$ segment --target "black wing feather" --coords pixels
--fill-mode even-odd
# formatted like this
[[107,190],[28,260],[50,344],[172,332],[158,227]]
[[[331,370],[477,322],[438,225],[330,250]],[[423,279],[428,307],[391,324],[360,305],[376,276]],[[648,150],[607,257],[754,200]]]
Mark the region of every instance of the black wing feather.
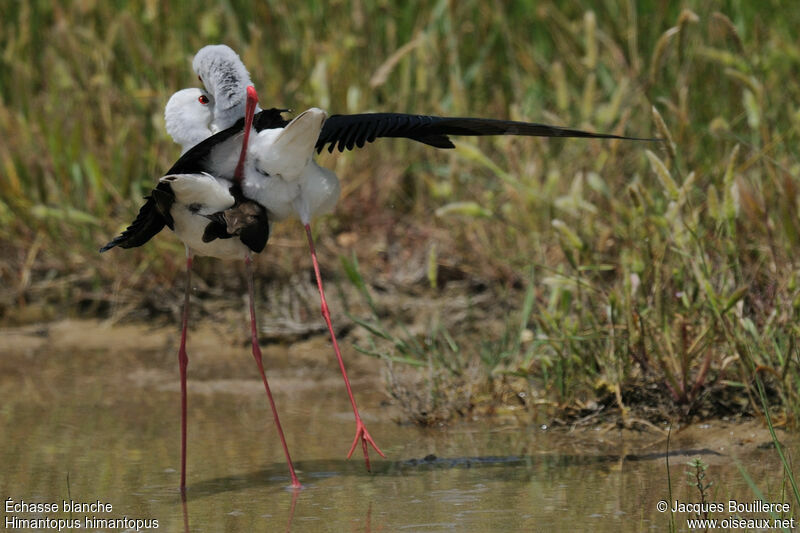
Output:
[[336,149],[342,152],[356,146],[360,147],[381,137],[394,138],[406,138],[439,148],[455,148],[448,135],[476,136],[499,135],[511,135],[549,137],[580,137],[654,141],[659,139],[636,138],[602,133],[597,133],[536,123],[467,117],[445,117],[390,113],[367,113],[350,115],[332,115],[325,122],[316,145],[317,152],[321,152],[327,145],[329,153]]
[[[289,112],[291,111],[287,109],[283,109],[272,108],[264,110],[255,115],[253,124],[255,129],[259,131],[266,129],[282,128],[288,125],[289,121],[283,118],[282,113]],[[239,130],[243,128],[244,122],[242,117],[241,124],[237,123],[234,127],[238,126]]]
[[146,202],[140,209],[134,221],[119,235],[100,249],[101,253],[117,246],[124,248],[131,248],[143,245],[162,230],[166,224],[172,229],[174,225],[173,219],[168,212],[175,198],[168,183],[159,183],[149,196],[145,197]]
[[101,253],[117,246],[124,248],[129,248],[141,246],[162,230],[166,223],[166,221],[155,206],[155,201],[150,195],[145,203],[141,208],[137,216],[128,228],[121,234],[108,243],[99,250]]

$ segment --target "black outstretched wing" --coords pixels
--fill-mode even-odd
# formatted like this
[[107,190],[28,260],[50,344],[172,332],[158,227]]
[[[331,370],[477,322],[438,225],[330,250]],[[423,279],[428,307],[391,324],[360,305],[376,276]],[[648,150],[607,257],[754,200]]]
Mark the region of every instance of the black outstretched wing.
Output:
[[141,246],[162,230],[166,223],[164,218],[159,214],[155,206],[155,203],[152,197],[147,197],[146,203],[141,207],[137,216],[127,229],[104,246],[98,251],[102,253],[118,246],[122,248],[129,248]]
[[317,142],[316,147],[318,154],[328,145],[328,151],[332,153],[335,147],[341,152],[365,145],[381,137],[408,138],[438,148],[455,148],[448,135],[478,136],[497,135],[509,135],[551,137],[581,137],[638,140],[653,140],[599,133],[595,133],[543,124],[504,120],[463,117],[444,117],[391,113],[367,113],[350,115],[332,115],[325,122]]

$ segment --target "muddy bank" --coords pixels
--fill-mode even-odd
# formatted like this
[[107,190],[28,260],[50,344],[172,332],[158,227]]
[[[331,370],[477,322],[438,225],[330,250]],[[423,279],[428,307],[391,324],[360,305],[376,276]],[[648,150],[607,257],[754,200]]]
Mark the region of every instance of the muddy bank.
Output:
[[[178,326],[70,319],[54,322],[0,329],[3,348],[0,360],[0,389],[4,394],[36,402],[56,399],[50,390],[32,377],[34,366],[44,382],[58,378],[69,367],[75,387],[90,387],[99,381],[110,380],[141,389],[168,392],[178,391],[176,354],[179,337]],[[189,339],[189,377],[191,394],[212,397],[219,394],[249,396],[261,394],[262,388],[250,355],[248,324],[229,315],[213,321],[205,319],[192,324]],[[522,409],[500,409],[492,415],[473,413],[449,425],[477,428],[484,424],[493,431],[500,427],[505,431],[521,430],[547,434],[559,447],[583,454],[664,452],[667,448],[668,423],[625,429],[614,423],[554,423],[535,419]],[[274,392],[293,396],[316,394],[323,396],[342,387],[341,377],[326,334],[317,333],[283,341],[269,331],[263,335],[262,344],[269,379]],[[771,446],[770,434],[760,421],[751,419],[726,420],[716,419],[694,424],[675,424],[670,435],[669,449],[708,449],[723,455],[707,457],[707,462],[713,463],[731,455],[745,454]],[[388,422],[407,424],[402,411],[387,393],[387,363],[353,350],[353,335],[342,344],[343,353],[353,384],[360,396],[370,397],[369,411]]]

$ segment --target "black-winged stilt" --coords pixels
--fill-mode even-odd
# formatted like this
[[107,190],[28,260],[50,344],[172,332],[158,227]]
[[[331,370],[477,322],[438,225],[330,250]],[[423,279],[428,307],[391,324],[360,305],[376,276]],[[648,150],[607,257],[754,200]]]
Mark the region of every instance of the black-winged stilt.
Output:
[[[308,118],[309,128],[298,128],[292,138],[288,139],[280,124],[274,123],[259,131],[258,137],[265,140],[265,149],[256,148],[259,141],[254,141],[252,149],[255,165],[261,176],[245,173],[244,194],[267,207],[271,220],[280,220],[296,214],[305,228],[321,302],[322,313],[328,327],[337,360],[341,370],[356,421],[356,435],[347,457],[351,457],[356,445],[361,441],[367,468],[370,469],[367,443],[372,445],[379,454],[384,456],[367,431],[358,411],[333,328],[321,278],[310,226],[311,218],[333,209],[340,193],[338,179],[334,173],[320,167],[310,159],[304,169],[281,170],[283,156],[295,149],[304,154],[311,143],[319,153],[327,143],[330,153],[337,147],[340,151],[361,147],[379,137],[405,137],[439,148],[455,148],[447,135],[499,135],[504,134],[538,136],[625,138],[613,135],[592,133],[540,124],[475,118],[454,118],[387,113],[347,115],[335,115],[325,120],[324,112],[312,108],[294,119],[293,124],[311,114],[322,119],[321,130],[314,131]],[[193,69],[214,98],[214,122],[221,128],[240,117],[242,86],[251,83],[249,73],[237,54],[226,45],[210,45],[200,49],[193,59]],[[275,171],[266,171],[271,164]]]
[[[127,248],[140,245],[150,238],[145,236],[168,225],[185,244],[187,253],[187,274],[179,355],[181,382],[181,489],[185,489],[187,432],[186,425],[187,398],[186,373],[188,362],[186,343],[191,284],[191,268],[194,255],[205,255],[225,259],[244,258],[246,264],[251,326],[252,351],[263,382],[286,458],[293,487],[300,487],[291,459],[265,372],[258,340],[254,301],[254,285],[251,252],[260,253],[266,245],[269,234],[269,220],[265,207],[242,194],[243,172],[257,99],[254,87],[247,87],[244,132],[241,138],[233,131],[226,144],[216,143],[217,149],[226,148],[233,154],[237,142],[241,144],[235,166],[231,166],[231,154],[226,158],[230,168],[215,175],[199,170],[181,172],[177,165],[161,178],[134,222],[124,233],[100,249],[101,253],[116,246]],[[177,92],[169,101],[165,113],[168,131],[175,141],[183,145],[184,151],[210,131],[209,97],[195,88]]]
[[[407,138],[438,148],[455,148],[448,135],[505,135],[600,138],[632,140],[653,140],[584,131],[534,123],[466,117],[444,117],[389,113],[374,113],[326,116],[321,110],[310,109],[290,123],[281,117],[282,110],[270,109],[259,112],[252,122],[258,138],[246,149],[250,127],[245,123],[243,143],[238,135],[242,130],[243,86],[250,83],[249,76],[235,53],[224,45],[202,48],[195,58],[194,67],[200,79],[211,92],[213,102],[212,121],[199,136],[220,130],[185,152],[168,173],[168,176],[208,174],[220,184],[233,177],[231,190],[238,206],[250,202],[261,207],[268,206],[269,216],[279,219],[296,213],[305,226],[321,300],[323,314],[329,329],[357,422],[356,436],[349,452],[350,458],[360,439],[369,470],[368,443],[383,455],[370,436],[361,420],[349,383],[330,319],[310,230],[310,219],[316,214],[332,207],[338,198],[339,188],[335,174],[318,166],[311,158],[313,150],[350,150],[382,138]],[[161,194],[154,191],[129,228],[100,251],[117,246],[128,248],[144,244],[167,225],[175,231],[175,224],[154,198]],[[215,214],[211,219],[215,226],[206,226],[200,241],[205,243],[232,237],[223,211]],[[252,270],[249,276],[252,312]],[[268,222],[263,229],[265,244],[268,234]],[[254,357],[257,349],[257,341],[253,330]],[[256,320],[251,312],[253,329]],[[185,316],[182,353],[185,339]],[[211,217],[194,212],[194,216]],[[191,254],[186,265],[191,266]]]

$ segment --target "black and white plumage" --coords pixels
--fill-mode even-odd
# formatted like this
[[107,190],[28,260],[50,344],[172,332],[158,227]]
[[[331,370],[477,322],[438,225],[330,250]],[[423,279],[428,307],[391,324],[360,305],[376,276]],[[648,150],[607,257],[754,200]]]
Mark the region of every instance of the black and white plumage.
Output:
[[[238,186],[220,180],[207,173],[191,174],[172,174],[162,177],[152,194],[159,212],[169,226],[194,255],[215,257],[222,259],[241,259],[249,252],[260,253],[265,248],[269,234],[269,222],[266,209],[261,205],[245,197]],[[163,191],[168,187],[168,192]]]
[[[158,185],[152,194],[157,209],[167,224],[195,255],[209,256],[225,259],[242,258],[249,250],[258,253],[264,249],[269,235],[269,222],[264,207],[246,198],[238,185],[227,179],[215,177],[205,172],[194,173],[170,174],[161,178]],[[174,141],[182,146],[184,153],[212,134],[211,125],[214,117],[215,105],[209,94],[199,89],[191,88],[176,92],[169,100],[165,109],[165,122],[167,131]]]
[[[236,53],[226,45],[210,45],[201,49],[194,58],[193,68],[210,93],[204,93],[195,88],[177,92],[170,101],[184,104],[179,117],[166,110],[168,130],[184,148],[184,153],[166,175],[208,173],[220,180],[231,179],[235,169],[243,130],[244,90],[251,82],[249,74]],[[367,113],[324,117],[324,112],[312,108],[292,121],[298,126],[309,123],[307,112],[323,120],[318,134],[306,127],[295,139],[302,140],[303,154],[313,140],[313,149],[318,153],[327,148],[328,152],[352,150],[382,138],[406,138],[440,149],[455,148],[450,136],[514,135],[519,136],[596,138],[632,140],[656,140],[591,132],[536,123],[468,117],[445,117],[396,113]],[[290,159],[298,156],[297,144],[281,141],[289,136],[281,131],[291,123],[283,117],[284,110],[273,108],[257,112],[252,123],[256,136],[249,148],[242,187],[243,196],[256,201],[268,209],[270,220],[282,220],[294,214],[306,225],[316,215],[333,210],[340,191],[338,180],[333,172],[318,166],[309,155],[307,170],[294,176],[272,172],[264,166],[266,160],[281,166],[281,157],[264,155],[283,153]],[[143,245],[168,223],[153,201],[147,201],[134,221],[124,232],[101,249],[105,251],[115,246],[127,248]],[[192,97],[205,96],[210,102],[203,109],[195,105]],[[190,150],[186,148],[201,139]]]
[[[182,145],[184,154],[153,189],[132,224],[120,235],[99,250],[104,252],[116,246],[127,248],[141,246],[166,226],[175,232],[192,254],[227,259],[241,259],[248,250],[258,254],[263,250],[269,237],[269,221],[265,207],[243,195],[241,187],[233,182],[233,170],[212,174],[203,170],[204,166],[192,153],[198,142],[211,136],[211,122],[213,118],[212,100],[207,93],[198,89],[185,89],[173,94],[164,110],[167,130],[175,142]],[[241,136],[232,130],[228,136],[222,136],[212,146],[214,153],[228,151],[232,160],[241,146]]]
[[252,352],[263,382],[272,411],[275,425],[285,453],[292,487],[297,488],[301,486],[295,472],[265,372],[258,340],[254,299],[254,285],[251,252],[259,253],[265,248],[269,233],[269,221],[265,207],[242,193],[243,168],[248,148],[253,118],[258,99],[254,87],[248,86],[245,91],[244,124],[243,135],[236,135],[237,130],[200,150],[209,149],[208,156],[222,168],[214,175],[198,169],[181,172],[181,168],[192,168],[197,160],[191,145],[210,134],[214,114],[207,94],[191,89],[180,91],[169,100],[165,113],[168,133],[184,148],[183,167],[176,165],[162,178],[147,198],[137,217],[127,230],[100,250],[105,251],[115,246],[125,248],[140,245],[168,225],[184,243],[186,248],[187,270],[182,321],[181,341],[178,353],[181,389],[181,469],[180,488],[184,491],[186,482],[187,434],[187,374],[188,358],[186,346],[190,302],[192,261],[195,255],[205,255],[225,259],[244,258],[247,272]]
[[[367,113],[350,115],[332,115],[325,120],[314,145],[314,150],[320,152],[326,148],[331,152],[335,149],[341,152],[362,147],[380,138],[405,138],[443,149],[455,148],[449,136],[520,135],[524,136],[596,138],[653,141],[659,140],[590,132],[535,123],[466,117],[444,117],[390,113]],[[232,164],[237,144],[236,140],[242,131],[243,119],[239,119],[233,126],[205,139],[183,155],[167,173],[183,173],[208,172],[216,176],[232,174]],[[141,246],[165,227],[159,224],[156,213],[145,205],[137,218],[128,230],[105,246],[103,251],[115,246],[126,248]],[[282,128],[290,123],[281,116],[286,110],[271,108],[256,114],[253,128],[260,133],[264,130]],[[227,161],[220,163],[219,154],[229,153]],[[286,213],[287,209],[283,208],[279,212]]]

